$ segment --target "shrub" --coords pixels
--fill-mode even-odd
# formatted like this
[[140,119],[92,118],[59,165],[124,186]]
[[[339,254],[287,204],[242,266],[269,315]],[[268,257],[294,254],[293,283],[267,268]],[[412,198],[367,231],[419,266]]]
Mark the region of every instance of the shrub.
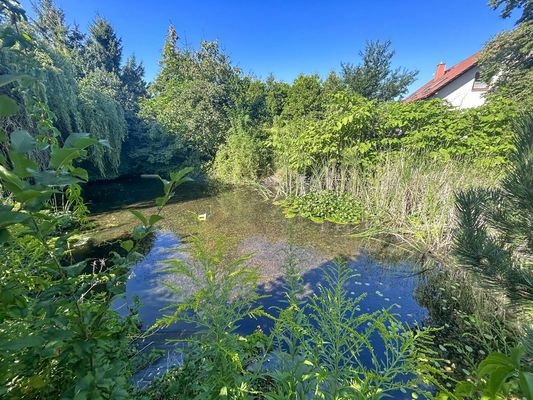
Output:
[[252,137],[244,133],[233,133],[228,136],[226,143],[220,146],[215,158],[212,170],[215,177],[223,182],[234,184],[244,184],[258,181],[261,171],[261,163],[260,156],[261,152],[260,143]]

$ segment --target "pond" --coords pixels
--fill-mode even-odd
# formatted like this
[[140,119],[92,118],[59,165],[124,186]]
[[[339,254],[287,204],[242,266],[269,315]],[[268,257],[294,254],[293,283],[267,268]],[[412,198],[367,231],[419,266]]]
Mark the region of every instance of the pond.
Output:
[[[410,324],[423,323],[429,312],[418,303],[415,297],[415,290],[421,279],[414,265],[401,261],[395,247],[386,243],[374,243],[354,238],[350,227],[330,224],[316,224],[300,218],[286,219],[280,209],[259,191],[248,189],[240,189],[212,192],[203,187],[189,184],[180,188],[180,194],[161,212],[164,219],[149,251],[143,260],[133,267],[127,285],[125,300],[116,304],[117,309],[125,311],[137,295],[141,302],[139,313],[145,329],[151,326],[162,314],[165,307],[179,301],[179,296],[167,288],[165,281],[180,286],[183,282],[180,277],[162,273],[165,260],[184,257],[182,239],[201,230],[207,230],[223,237],[232,244],[234,255],[252,254],[251,263],[260,269],[259,293],[269,295],[261,302],[267,310],[280,305],[284,302],[282,270],[288,255],[288,248],[297,257],[307,293],[316,292],[323,279],[323,268],[331,264],[336,257],[343,256],[357,275],[346,288],[352,296],[367,294],[360,304],[362,313],[392,307],[401,320]],[[94,212],[99,240],[109,240],[131,230],[137,221],[128,209],[137,209],[148,214],[154,212],[152,199],[161,193],[157,182],[138,180],[123,180],[89,186],[85,191],[85,197]],[[167,351],[167,356],[134,377],[141,384],[148,382],[156,373],[180,362],[180,352],[167,341],[186,334],[182,328],[174,326],[160,331],[146,339],[146,349],[156,347]],[[267,332],[269,328],[269,320],[242,321],[238,331],[243,334],[251,333],[258,325]],[[198,214],[205,214],[205,221],[199,221]]]

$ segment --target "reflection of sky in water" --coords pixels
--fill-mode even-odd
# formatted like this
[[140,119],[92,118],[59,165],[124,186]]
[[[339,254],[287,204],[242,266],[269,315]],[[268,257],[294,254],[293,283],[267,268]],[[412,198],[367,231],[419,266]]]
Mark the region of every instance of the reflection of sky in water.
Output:
[[[392,311],[404,322],[411,323],[424,320],[428,311],[419,305],[414,298],[414,291],[418,280],[413,275],[414,270],[407,265],[396,265],[392,268],[383,266],[371,259],[368,255],[361,254],[347,261],[357,275],[350,281],[346,289],[351,296],[357,297],[363,293],[367,294],[359,303],[361,312],[371,312],[384,308],[392,307]],[[144,330],[153,324],[167,306],[180,301],[180,296],[169,289],[163,282],[168,282],[180,287],[184,282],[180,277],[162,272],[166,267],[163,261],[183,257],[179,250],[180,242],[175,234],[168,232],[159,232],[156,236],[152,249],[141,262],[132,268],[131,276],[127,283],[126,298],[116,303],[115,307],[121,312],[126,312],[126,304],[133,305],[134,296],[139,296],[141,304],[139,311]],[[252,243],[249,241],[241,246],[241,251],[253,250],[258,256],[251,261],[260,268],[264,265],[266,270],[258,287],[258,291],[269,296],[261,301],[266,310],[282,305],[285,299],[283,291],[283,277],[278,273],[286,255],[286,242],[271,243],[258,237]],[[162,330],[146,339],[142,346],[155,347],[167,350],[167,356],[137,376],[140,381],[147,379],[159,370],[165,370],[170,366],[180,361],[180,356],[166,340],[178,337],[183,331],[183,327],[173,326]],[[302,273],[303,281],[308,292],[318,292],[318,285],[324,283],[322,268],[333,261],[326,261],[311,248],[299,247],[295,249],[299,258],[308,261]],[[246,334],[251,332],[259,325],[267,332],[271,321],[265,318],[257,320],[246,320],[241,323],[239,333]],[[378,353],[382,348],[382,344],[376,340],[375,345]]]
[[[165,307],[178,301],[180,296],[168,289],[161,281],[170,282],[179,287],[187,287],[186,281],[179,277],[161,273],[165,268],[163,261],[184,256],[177,249],[180,245],[179,237],[184,237],[203,229],[225,238],[237,245],[238,254],[254,254],[250,262],[259,268],[262,277],[258,291],[271,296],[262,301],[265,308],[279,305],[284,298],[282,287],[281,266],[286,262],[288,243],[292,243],[295,255],[300,262],[304,281],[309,291],[316,291],[319,283],[323,281],[322,268],[332,262],[333,258],[341,255],[350,260],[349,264],[359,276],[351,281],[346,290],[355,297],[363,293],[368,294],[360,303],[361,312],[370,312],[392,306],[403,322],[412,323],[424,320],[427,314],[413,297],[418,278],[410,276],[414,271],[405,263],[378,263],[375,257],[388,260],[406,257],[389,243],[364,241],[352,237],[353,227],[330,224],[316,224],[302,218],[286,219],[278,206],[253,190],[241,189],[212,193],[197,185],[188,184],[178,188],[178,194],[163,210],[160,225],[165,231],[158,233],[151,251],[139,264],[132,268],[131,277],[127,283],[126,299],[114,304],[124,314],[136,295],[141,299],[140,315],[145,329],[154,323]],[[100,183],[85,188],[84,196],[90,200],[92,210],[99,212],[94,220],[98,228],[97,240],[111,240],[131,230],[138,223],[127,208],[134,208],[148,215],[156,213],[152,200],[161,194],[161,187],[157,181],[134,179]],[[136,376],[136,380],[145,381],[158,371],[163,371],[180,361],[180,352],[172,351],[175,347],[167,344],[168,339],[177,338],[184,326],[172,326],[147,338],[140,346],[148,349],[154,346],[168,350],[167,356]],[[242,321],[240,333],[250,333],[258,324],[268,331],[268,319]],[[195,215],[206,214],[208,219],[200,224]],[[360,249],[369,249],[370,257]]]

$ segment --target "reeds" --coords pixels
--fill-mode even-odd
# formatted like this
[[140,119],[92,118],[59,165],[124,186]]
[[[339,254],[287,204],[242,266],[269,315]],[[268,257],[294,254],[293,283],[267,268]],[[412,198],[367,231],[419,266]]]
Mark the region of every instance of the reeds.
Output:
[[494,187],[497,183],[500,174],[473,167],[472,163],[453,160],[445,162],[430,159],[426,156],[403,153],[385,155],[381,161],[370,168],[357,165],[343,165],[327,163],[316,166],[305,175],[286,170],[278,171],[278,197],[298,196],[317,191],[329,191],[349,194],[358,200],[358,206],[363,208],[363,221],[356,234],[362,236],[392,235],[411,248],[425,254],[442,255],[446,254],[452,240],[452,232],[455,220],[455,193],[460,190],[478,187]]

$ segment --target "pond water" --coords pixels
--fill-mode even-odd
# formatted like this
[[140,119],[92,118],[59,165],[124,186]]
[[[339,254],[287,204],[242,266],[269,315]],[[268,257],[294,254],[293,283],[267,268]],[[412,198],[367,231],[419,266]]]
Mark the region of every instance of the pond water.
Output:
[[[254,254],[250,262],[260,269],[259,292],[269,296],[261,301],[266,309],[281,305],[283,300],[283,266],[286,261],[289,247],[297,257],[307,292],[316,292],[323,279],[323,268],[331,264],[336,256],[344,256],[357,275],[346,288],[352,296],[367,294],[360,304],[362,313],[392,307],[402,321],[410,324],[421,323],[429,316],[427,310],[417,303],[414,293],[420,278],[414,265],[399,261],[394,246],[384,243],[365,242],[352,237],[350,227],[327,224],[317,224],[298,218],[287,220],[279,208],[257,191],[246,189],[240,189],[211,193],[204,188],[193,185],[180,187],[180,193],[163,211],[164,220],[146,257],[133,268],[127,286],[125,299],[116,305],[117,309],[125,311],[137,295],[141,302],[140,315],[144,328],[148,328],[164,313],[163,308],[179,301],[179,296],[167,288],[165,281],[180,286],[183,282],[180,277],[161,273],[165,260],[184,257],[182,239],[201,230],[213,232],[231,242],[235,255]],[[161,194],[158,182],[138,180],[101,183],[85,189],[85,196],[96,215],[95,220],[99,240],[109,240],[131,230],[136,221],[128,209],[136,209],[149,214],[154,212],[152,199]],[[168,344],[169,339],[177,338],[184,334],[183,328],[174,326],[160,331],[146,339],[146,349],[157,347],[167,351],[167,356],[134,377],[141,384],[180,361],[180,354],[176,347]],[[242,334],[251,333],[258,325],[268,331],[268,320],[242,321],[239,330]],[[206,214],[205,221],[198,221],[198,214]]]

